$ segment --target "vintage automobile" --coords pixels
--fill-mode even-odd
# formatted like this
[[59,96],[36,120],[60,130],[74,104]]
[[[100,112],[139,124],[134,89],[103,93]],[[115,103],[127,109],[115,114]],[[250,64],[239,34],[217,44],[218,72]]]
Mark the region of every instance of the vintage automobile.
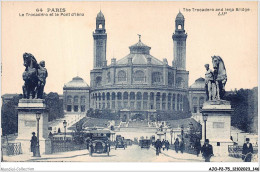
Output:
[[107,156],[109,156],[110,148],[110,140],[111,132],[108,130],[91,130],[93,131],[89,131],[90,136],[89,147],[89,154],[91,157],[94,153],[99,154],[107,154]]
[[149,149],[150,148],[151,140],[149,139],[142,139],[144,140],[140,140],[139,146],[140,144],[141,149],[144,148]]
[[126,146],[125,141],[124,142],[124,137],[121,137],[121,135],[117,135],[116,138],[115,150],[118,148],[124,148],[125,150]]

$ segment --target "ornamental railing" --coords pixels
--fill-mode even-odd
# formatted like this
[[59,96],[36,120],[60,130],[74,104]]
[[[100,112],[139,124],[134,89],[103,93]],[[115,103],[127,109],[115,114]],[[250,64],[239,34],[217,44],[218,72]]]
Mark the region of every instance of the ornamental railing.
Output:
[[[228,145],[228,150],[229,156],[237,158],[241,158],[242,156],[242,154],[243,146],[233,145]],[[253,146],[253,154],[258,154],[258,148],[257,146]]]
[[6,148],[7,152],[8,157],[9,156],[12,155],[17,155],[22,154],[21,143],[19,142],[15,143],[8,143]]

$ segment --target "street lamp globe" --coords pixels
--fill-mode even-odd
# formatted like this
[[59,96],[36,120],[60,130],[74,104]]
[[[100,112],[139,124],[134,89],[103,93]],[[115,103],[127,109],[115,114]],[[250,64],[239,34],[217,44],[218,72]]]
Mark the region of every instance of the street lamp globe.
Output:
[[173,129],[171,129],[170,132],[171,136],[173,133]]
[[207,121],[208,117],[208,114],[204,113],[203,114],[203,121]]
[[36,119],[39,120],[40,120],[41,114],[38,110],[36,113]]
[[65,119],[63,123],[64,128],[68,127],[67,126],[67,123]]

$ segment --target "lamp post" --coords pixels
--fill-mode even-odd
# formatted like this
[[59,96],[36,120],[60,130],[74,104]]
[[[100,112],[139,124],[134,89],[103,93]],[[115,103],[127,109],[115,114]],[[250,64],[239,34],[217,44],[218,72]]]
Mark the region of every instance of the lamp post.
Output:
[[173,129],[170,130],[171,140],[171,144],[172,146],[172,141]]
[[185,126],[181,125],[181,131],[182,141],[183,139],[184,131],[184,127]]
[[65,119],[63,123],[64,129],[64,140],[66,140],[66,131],[67,123]]
[[165,128],[165,140],[166,142],[166,138],[167,128]]
[[37,127],[37,143],[36,148],[35,152],[36,150],[35,157],[41,157],[40,153],[40,149],[39,146],[40,148],[39,141],[39,122],[41,115],[41,114],[38,110],[36,113]]
[[206,123],[208,116],[209,115],[205,113],[201,114],[203,115],[204,127],[204,143],[206,140]]

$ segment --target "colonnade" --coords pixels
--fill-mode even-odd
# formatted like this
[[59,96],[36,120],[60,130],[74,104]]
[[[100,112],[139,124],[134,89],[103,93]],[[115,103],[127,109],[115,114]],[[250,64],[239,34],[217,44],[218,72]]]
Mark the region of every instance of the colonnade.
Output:
[[164,110],[183,111],[183,105],[185,93],[171,92],[162,92],[154,91],[156,92],[150,91],[125,91],[119,92],[121,91],[102,92],[98,91],[96,92],[92,92],[91,95],[91,107],[94,109],[109,109],[118,110],[122,109],[139,110]]

